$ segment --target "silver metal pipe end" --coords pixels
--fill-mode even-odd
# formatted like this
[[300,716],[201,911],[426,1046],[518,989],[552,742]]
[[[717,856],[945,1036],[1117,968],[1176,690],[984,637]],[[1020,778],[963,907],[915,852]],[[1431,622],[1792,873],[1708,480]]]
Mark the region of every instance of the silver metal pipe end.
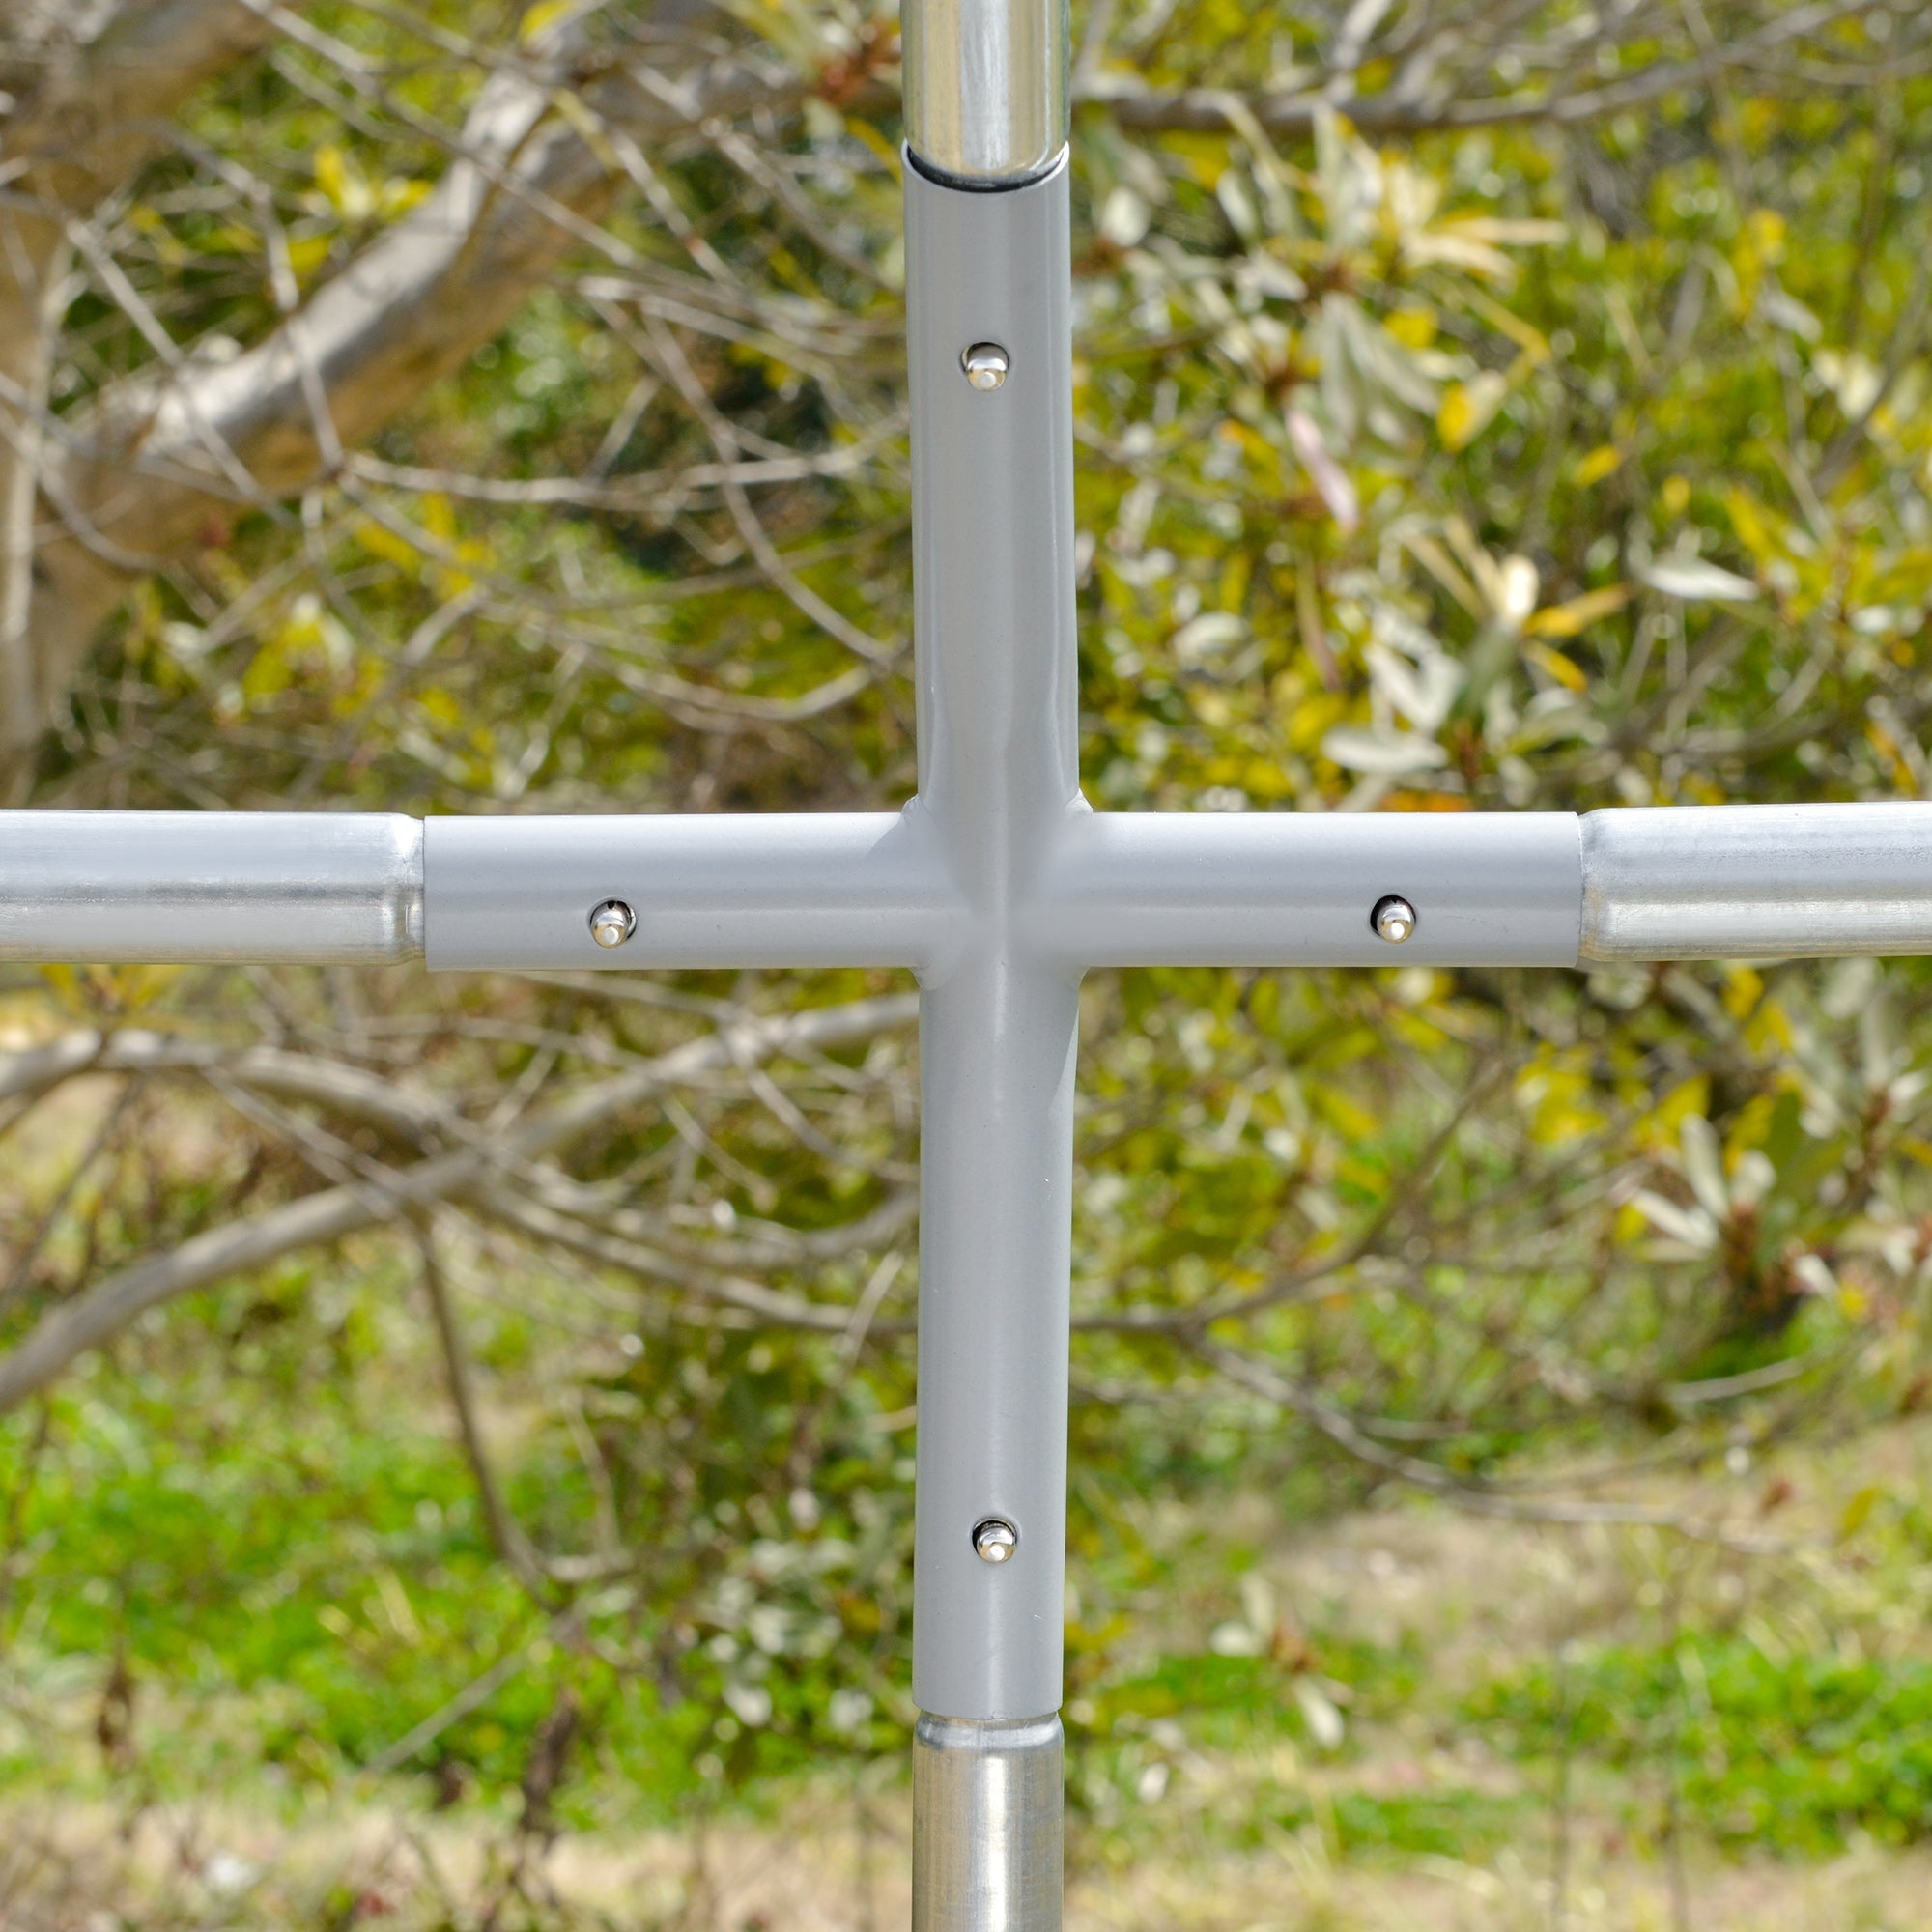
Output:
[[901,36],[906,143],[922,170],[945,185],[983,188],[1016,187],[1050,173],[1066,146],[1069,132],[1069,14],[1066,0],[904,0]]
[[1012,1721],[969,1721],[921,1715],[915,1729],[913,1932],[1059,1932],[1062,1924],[1064,1734],[1058,1714]]
[[0,960],[78,963],[244,963],[377,964],[419,957],[424,951],[425,831],[420,819],[386,813],[67,810],[27,809],[0,812]]
[[1582,884],[1580,958],[1597,961],[1925,954],[1932,952],[1932,802],[1889,801],[1865,803],[1602,809],[1583,815],[1580,828]]

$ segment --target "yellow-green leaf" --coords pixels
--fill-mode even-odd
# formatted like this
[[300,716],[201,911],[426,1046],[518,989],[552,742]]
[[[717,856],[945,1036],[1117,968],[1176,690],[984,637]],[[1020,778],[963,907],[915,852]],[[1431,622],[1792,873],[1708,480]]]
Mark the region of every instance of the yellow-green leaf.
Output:
[[1632,593],[1628,586],[1617,585],[1588,592],[1575,599],[1537,611],[1528,619],[1523,628],[1528,636],[1548,638],[1570,638],[1579,635],[1592,624],[1621,610],[1629,603]]
[[1848,1540],[1858,1532],[1869,1519],[1884,1493],[1880,1485],[1867,1485],[1855,1493],[1848,1502],[1841,1516],[1838,1532],[1840,1540]]
[[1564,688],[1575,693],[1580,693],[1587,688],[1587,674],[1576,664],[1547,644],[1531,639],[1524,644],[1524,656]]
[[1476,439],[1493,418],[1507,392],[1506,379],[1494,371],[1484,371],[1466,384],[1452,384],[1444,392],[1437,410],[1437,430],[1446,448],[1453,452],[1462,450]]
[[582,0],[539,0],[524,16],[519,27],[519,38],[526,46],[535,43],[549,28],[566,19],[581,7]]
[[1588,488],[1614,472],[1624,462],[1624,452],[1611,442],[1597,446],[1577,460],[1574,472],[1574,480],[1578,488]]

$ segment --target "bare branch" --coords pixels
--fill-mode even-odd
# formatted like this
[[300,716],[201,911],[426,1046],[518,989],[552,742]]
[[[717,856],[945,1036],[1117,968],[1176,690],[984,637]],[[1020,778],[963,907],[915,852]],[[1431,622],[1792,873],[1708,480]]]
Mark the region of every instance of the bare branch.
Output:
[[460,1130],[463,1122],[445,1102],[361,1068],[315,1055],[264,1047],[238,1048],[137,1028],[110,1034],[81,1029],[46,1045],[0,1057],[0,1100],[41,1094],[82,1072],[121,1074],[219,1073],[242,1085],[284,1099],[317,1104],[412,1140],[428,1140]]
[[602,1233],[550,1208],[516,1195],[497,1193],[477,1200],[478,1211],[504,1222],[546,1247],[562,1250],[648,1280],[665,1281],[767,1326],[838,1333],[846,1326],[846,1312],[778,1293],[744,1277],[720,1276],[640,1241]]
[[167,120],[199,86],[267,46],[277,31],[271,21],[241,0],[93,0],[87,4],[44,10],[42,33],[27,36],[37,76],[0,128],[0,158],[11,181],[43,202],[50,215],[83,213],[124,183],[169,139]]
[[65,261],[77,220],[128,181],[169,138],[169,117],[202,83],[265,46],[275,29],[241,0],[89,0],[81,6],[34,9],[11,22],[14,108],[0,126],[0,177],[9,188],[0,210],[0,370],[13,418],[0,460],[0,750],[16,786],[24,780],[24,756],[57,693],[43,684],[44,656],[31,640],[32,609],[45,585],[34,555],[36,506],[43,481],[45,394],[53,342],[69,299]]
[[[43,490],[65,531],[43,545],[38,562],[37,684],[43,717],[64,694],[95,631],[140,571],[167,564],[191,545],[211,511],[238,501],[230,462],[253,482],[253,503],[270,503],[322,479],[324,463],[312,388],[319,376],[331,432],[345,449],[364,442],[506,324],[573,242],[596,237],[595,223],[620,180],[578,115],[558,114],[555,103],[570,75],[560,68],[548,87],[510,72],[486,82],[457,143],[459,153],[435,191],[263,342],[226,364],[195,363],[134,381],[110,393],[91,419],[48,449]],[[794,105],[803,83],[741,62],[704,56],[686,76],[605,72],[582,89],[591,113],[649,141],[687,130],[704,118],[757,103]],[[211,439],[231,460],[211,459]]]
[[1439,1464],[1394,1448],[1371,1436],[1351,1414],[1312,1383],[1293,1378],[1232,1349],[1199,1339],[1189,1344],[1191,1351],[1238,1386],[1300,1417],[1337,1446],[1375,1469],[1446,1499],[1474,1514],[1517,1520],[1572,1523],[1636,1523],[1674,1527],[1686,1527],[1685,1511],[1667,1506],[1570,1496],[1533,1499],[1458,1478]]
[[[1362,48],[1351,46],[1350,65],[1313,86],[1286,95],[1247,95],[1210,88],[1148,89],[1133,74],[1093,73],[1084,78],[1076,98],[1107,112],[1119,127],[1138,131],[1217,131],[1235,128],[1248,115],[1269,135],[1305,135],[1322,113],[1339,110],[1367,134],[1392,135],[1520,123],[1582,123],[1638,106],[1677,90],[1710,85],[1726,72],[1757,71],[1771,54],[1822,32],[1835,22],[1863,9],[1864,0],[1822,0],[1774,15],[1753,33],[1741,34],[1685,60],[1656,59],[1606,84],[1570,88],[1561,72],[1534,90],[1497,94],[1443,88],[1426,95],[1399,89],[1362,97],[1335,87],[1361,64]],[[1842,85],[1864,85],[1856,70],[1847,69]],[[1825,76],[1810,74],[1807,83],[1816,87]],[[1492,58],[1503,48],[1483,48]]]
[[106,1342],[143,1312],[224,1277],[248,1271],[294,1250],[320,1244],[435,1202],[487,1192],[503,1167],[539,1160],[573,1145],[614,1119],[694,1078],[805,1047],[826,1047],[859,1039],[908,1022],[917,1014],[917,996],[893,995],[785,1016],[747,1020],[667,1052],[629,1072],[585,1089],[505,1136],[500,1150],[469,1149],[422,1160],[379,1185],[363,1181],[330,1188],[194,1237],[168,1253],[132,1264],[51,1311],[0,1364],[0,1413],[5,1413],[57,1378],[78,1355]]
[[495,1548],[526,1590],[541,1601],[548,1596],[548,1583],[539,1555],[504,1499],[483,1435],[469,1357],[447,1283],[437,1253],[434,1231],[426,1226],[420,1232],[421,1274],[441,1349],[450,1394],[463,1444]]

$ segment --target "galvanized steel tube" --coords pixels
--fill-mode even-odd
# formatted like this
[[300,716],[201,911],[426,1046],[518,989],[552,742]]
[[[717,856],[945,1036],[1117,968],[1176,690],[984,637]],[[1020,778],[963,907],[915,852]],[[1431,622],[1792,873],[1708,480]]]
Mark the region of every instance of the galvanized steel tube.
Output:
[[414,957],[422,952],[422,823],[397,814],[14,810],[0,811],[0,960],[90,964],[203,962],[379,963]]
[[1596,961],[1932,953],[1932,803],[1901,803],[1736,806],[1602,810],[1581,818],[1582,956]]
[[972,187],[1009,187],[1039,178],[1051,170],[1067,144],[1069,18],[1065,0],[907,0],[902,14],[902,65],[906,143],[924,171],[940,180]]
[[917,1722],[914,1757],[914,1932],[1056,1932],[1062,1922],[1063,1855],[1063,1733],[1058,1716],[1010,1722],[972,1723],[925,1716]]

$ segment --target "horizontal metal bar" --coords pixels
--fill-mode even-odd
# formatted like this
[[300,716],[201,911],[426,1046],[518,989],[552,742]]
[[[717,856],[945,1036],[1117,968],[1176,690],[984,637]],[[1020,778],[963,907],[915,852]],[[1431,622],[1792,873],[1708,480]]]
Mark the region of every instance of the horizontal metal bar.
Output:
[[1932,803],[1897,803],[1739,806],[1603,810],[1581,819],[1583,892],[1581,952],[1584,958],[1644,960],[1932,953]]
[[[1577,817],[1563,813],[1280,814],[1101,813],[1069,818],[1027,915],[1029,938],[1041,952],[1085,966],[1185,965],[1575,964],[1577,954],[1581,884]],[[1371,921],[1380,899],[1399,895],[1415,910],[1412,934],[1399,946],[1378,936]]]
[[[0,961],[380,963],[426,953],[432,967],[503,969],[880,965],[932,972],[972,944],[972,921],[921,805],[900,813],[412,819],[393,814],[0,810]],[[1618,809],[1586,814],[1085,814],[1068,817],[1018,916],[1017,940],[1045,962],[1073,969],[1140,965],[1568,964],[1589,960],[1932,953],[1932,803]],[[598,946],[589,919],[608,898],[631,905],[637,925],[624,945]],[[1413,936],[1391,946],[1370,924],[1378,900],[1394,895],[1415,909]]]
[[[926,967],[954,938],[963,914],[922,810],[897,813],[432,818],[425,838],[427,960],[431,969],[695,968],[875,966]],[[631,909],[636,926],[622,945],[601,947],[590,930],[594,911],[611,899]]]
[[404,959],[422,953],[422,824],[394,814],[19,810],[0,811],[0,960],[62,963],[269,962],[372,963]]

